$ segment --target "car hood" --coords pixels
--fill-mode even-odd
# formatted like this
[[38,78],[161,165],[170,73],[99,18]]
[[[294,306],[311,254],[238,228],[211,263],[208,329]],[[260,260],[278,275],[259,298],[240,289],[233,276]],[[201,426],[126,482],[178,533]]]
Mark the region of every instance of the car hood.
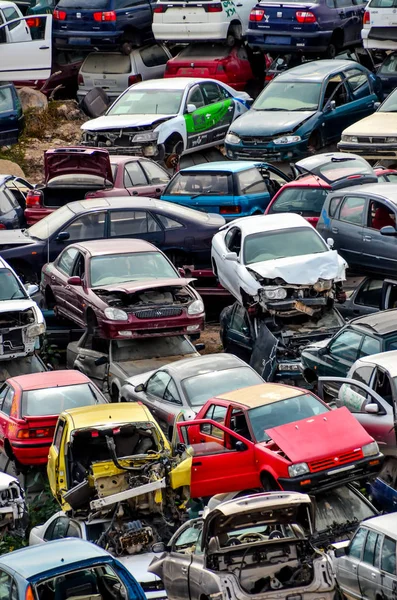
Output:
[[134,281],[95,287],[91,289],[97,293],[102,291],[111,293],[116,292],[120,292],[128,294],[150,289],[157,288],[174,286],[179,287],[183,287],[188,285],[196,279],[192,278],[180,278],[176,277],[174,278],[169,278],[140,281]]
[[103,116],[89,121],[81,126],[81,129],[85,131],[91,131],[104,130],[123,127],[128,127],[145,126],[153,124],[155,126],[160,123],[176,116],[177,115],[157,114],[140,114],[136,115],[115,115]]
[[44,155],[45,184],[47,184],[55,177],[70,175],[88,175],[97,176],[105,179],[113,184],[113,178],[109,155],[107,149],[96,149],[90,148],[72,147],[70,148],[60,148],[53,150],[48,150]]
[[355,123],[343,131],[342,135],[352,135],[375,136],[388,136],[397,134],[397,113],[379,112],[375,112],[375,113]]
[[150,582],[159,580],[158,576],[147,571],[149,565],[154,558],[160,556],[152,552],[145,553],[132,555],[118,556],[117,558],[134,577],[140,583]]
[[21,230],[2,230],[0,236],[0,247],[19,246],[33,244],[38,241],[27,236],[22,232],[26,230],[19,229]]
[[22,311],[30,309],[28,308],[33,308],[37,306],[33,300],[26,298],[28,299],[22,299],[6,300],[0,301],[0,312],[17,311]]
[[308,345],[302,350],[302,354],[306,352],[315,351],[324,348],[328,345],[332,338],[333,337],[328,337],[328,338],[320,340]]
[[287,284],[308,285],[314,285],[319,279],[332,280],[344,280],[347,264],[338,254],[334,249],[326,252],[292,257],[288,257],[255,263],[247,265],[247,269],[258,274],[262,277],[270,279],[282,278]]
[[345,406],[335,410],[331,410],[307,419],[296,421],[267,430],[265,431],[287,456],[292,463],[307,462],[333,457],[335,462],[335,466],[338,466],[339,455],[361,447],[374,441],[362,426],[353,416]]
[[292,131],[305,121],[316,113],[316,111],[310,111],[304,112],[296,111],[258,111],[252,109],[240,117],[232,124],[231,129],[234,133],[245,135],[266,136],[270,136]]
[[125,374],[130,376],[126,383],[135,386],[146,381],[150,375],[150,373],[165,365],[182,359],[199,357],[200,355],[198,352],[194,354],[178,355],[163,357],[159,357],[147,359],[137,359],[126,361],[114,362]]

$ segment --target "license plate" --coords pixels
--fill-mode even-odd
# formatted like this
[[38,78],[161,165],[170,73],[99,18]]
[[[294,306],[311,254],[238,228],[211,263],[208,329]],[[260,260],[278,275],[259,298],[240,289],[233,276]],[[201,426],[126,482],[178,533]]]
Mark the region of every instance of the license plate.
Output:
[[91,40],[89,39],[91,38],[79,37],[70,37],[69,40],[69,44],[84,45],[90,45]]
[[270,44],[289,45],[291,41],[291,38],[286,36],[266,36],[266,43]]
[[103,87],[111,87],[109,86],[115,87],[116,85],[116,80],[98,79],[99,80],[94,80],[94,86]]
[[290,371],[299,372],[300,370],[299,364],[297,363],[279,363],[278,368],[279,371]]
[[332,471],[327,472],[327,475],[331,476],[335,474],[350,470],[354,468],[355,468],[355,464],[348,466],[339,468]]

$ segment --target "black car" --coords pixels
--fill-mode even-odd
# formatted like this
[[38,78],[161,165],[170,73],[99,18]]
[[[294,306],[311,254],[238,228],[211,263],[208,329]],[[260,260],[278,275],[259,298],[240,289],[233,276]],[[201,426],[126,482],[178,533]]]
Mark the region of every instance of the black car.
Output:
[[26,223],[24,215],[24,211],[26,207],[26,198],[27,192],[34,187],[23,178],[10,175],[0,175],[0,230],[9,229],[15,229],[23,227]]
[[39,279],[42,266],[48,262],[53,262],[60,252],[71,243],[105,238],[137,238],[149,241],[166,253],[176,266],[187,264],[198,268],[209,266],[212,237],[225,222],[224,218],[154,199],[141,197],[132,199],[120,198],[100,198],[69,203],[63,206],[27,229],[2,232],[0,239],[0,254],[26,280]]
[[391,93],[397,86],[397,52],[392,52],[387,56],[378,69],[377,72],[378,77],[381,79],[384,96],[385,97]]

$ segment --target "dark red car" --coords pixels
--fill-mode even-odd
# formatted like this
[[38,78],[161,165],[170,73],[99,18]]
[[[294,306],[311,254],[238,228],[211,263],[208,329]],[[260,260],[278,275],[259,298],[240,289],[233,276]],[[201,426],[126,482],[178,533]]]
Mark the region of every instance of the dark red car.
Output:
[[25,217],[28,225],[34,224],[53,211],[69,202],[93,197],[126,196],[142,195],[152,197],[159,198],[170,179],[169,174],[156,163],[147,158],[128,156],[109,156],[107,149],[72,147],[47,150],[44,155],[44,162],[45,180],[43,185],[37,186],[27,194],[26,201]]
[[[204,305],[198,293],[189,284],[194,280],[183,278],[165,255],[157,248],[144,240],[118,239],[76,243],[67,247],[53,263],[47,263],[42,269],[41,291],[55,308],[56,313],[69,319],[91,332],[105,338],[118,339],[152,337],[187,334],[197,335],[204,326]],[[126,226],[131,227],[131,221],[126,219]],[[136,216],[139,223],[140,214],[137,210]]]
[[108,402],[105,397],[86,375],[74,370],[58,370],[17,376],[7,379],[0,388],[0,450],[18,465],[28,466],[33,465],[46,465],[49,449],[52,442],[56,424],[60,413],[68,409]]

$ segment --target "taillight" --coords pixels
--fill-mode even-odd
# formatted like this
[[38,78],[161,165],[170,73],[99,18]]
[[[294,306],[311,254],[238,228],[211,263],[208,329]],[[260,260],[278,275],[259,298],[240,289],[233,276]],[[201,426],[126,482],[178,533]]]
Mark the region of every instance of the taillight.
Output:
[[39,190],[29,190],[26,197],[26,207],[29,208],[37,207],[42,206],[43,202],[43,195],[41,191]]
[[81,73],[79,73],[77,79],[78,85],[84,85],[84,79]]
[[297,11],[296,14],[296,20],[300,23],[315,23],[316,21],[316,17],[312,12],[308,11]]
[[53,19],[62,21],[66,19],[66,12],[61,10],[54,10],[53,15]]
[[38,18],[28,18],[30,19],[26,19],[26,24],[27,24],[29,28],[35,27],[39,27],[40,25],[40,19]]
[[128,84],[129,86],[142,81],[142,76],[139,74],[135,75],[130,75],[128,79]]
[[253,21],[255,22],[260,21],[263,19],[265,12],[265,10],[259,9],[252,9],[249,17],[249,21]]
[[363,24],[366,25],[370,24],[370,12],[365,10],[363,20]]
[[209,13],[213,13],[222,12],[222,4],[220,3],[212,3],[214,4],[210,4],[204,5],[205,10]]
[[93,13],[93,17],[96,22],[112,22],[116,21],[116,13],[113,11],[107,11],[105,12],[97,12]]
[[29,584],[27,588],[26,587],[25,596],[25,600],[35,600],[31,585]]
[[6,228],[6,226],[5,225],[0,223],[0,230],[5,230]]
[[165,13],[168,7],[169,6],[167,6],[163,4],[157,4],[153,10],[153,13]]
[[220,209],[220,214],[240,214],[241,212],[241,206],[235,205],[231,206],[221,206]]
[[21,429],[18,431],[17,438],[20,439],[43,438],[52,437],[54,433],[54,427],[44,427],[42,428]]

